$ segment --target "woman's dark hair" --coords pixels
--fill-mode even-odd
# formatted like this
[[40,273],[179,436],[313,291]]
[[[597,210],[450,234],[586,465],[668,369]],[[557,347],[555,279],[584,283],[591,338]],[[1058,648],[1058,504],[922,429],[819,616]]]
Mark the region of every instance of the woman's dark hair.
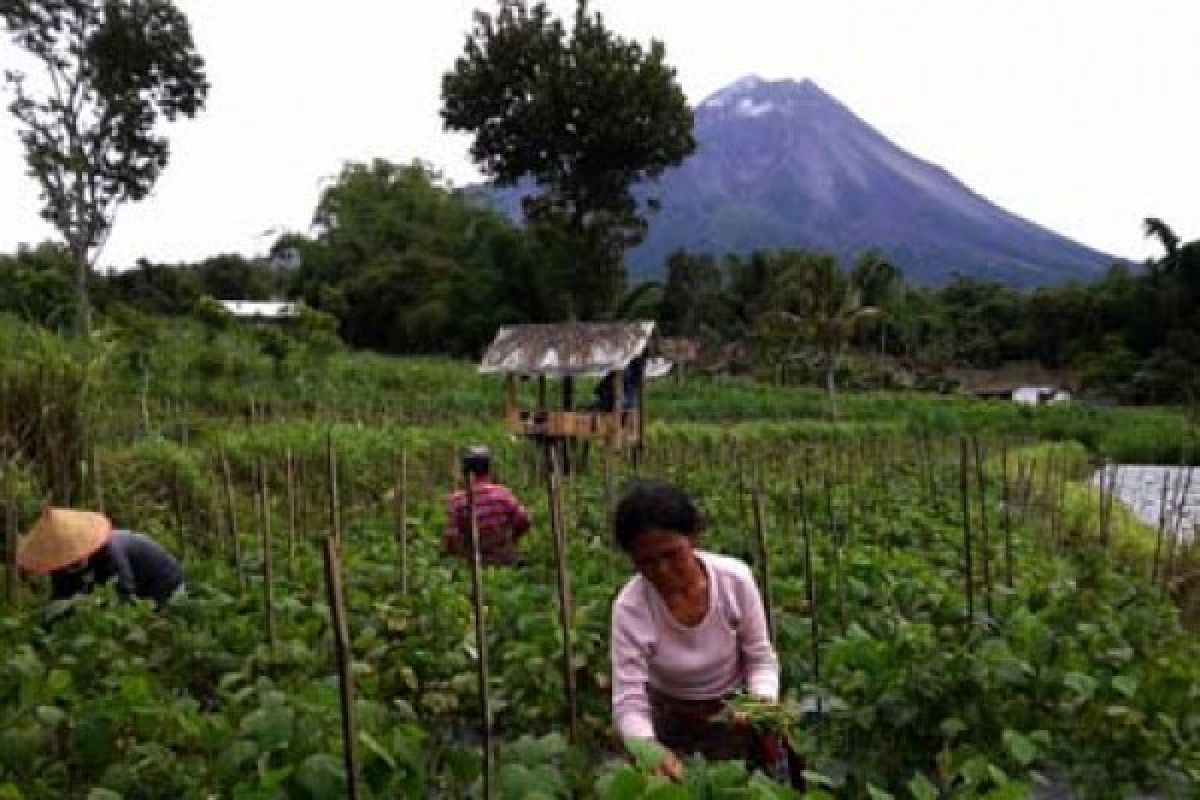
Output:
[[463,452],[461,460],[463,472],[470,475],[479,476],[486,476],[490,474],[491,466],[491,453],[487,447],[480,445],[475,445],[468,448]]
[[628,552],[637,538],[643,534],[655,529],[694,536],[700,533],[704,526],[702,515],[685,492],[670,483],[654,480],[642,480],[631,485],[618,504],[614,518],[614,536],[619,547]]

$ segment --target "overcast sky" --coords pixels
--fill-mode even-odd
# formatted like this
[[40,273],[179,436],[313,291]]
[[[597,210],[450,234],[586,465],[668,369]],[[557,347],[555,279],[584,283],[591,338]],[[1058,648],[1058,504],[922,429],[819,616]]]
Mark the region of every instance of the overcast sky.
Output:
[[[660,37],[692,105],[740,77],[811,79],[900,146],[947,169],[970,187],[1007,209],[1100,250],[1138,260],[1159,252],[1140,230],[1144,216],[1161,216],[1186,240],[1200,238],[1200,48],[1193,43],[1200,23],[1198,0],[820,0],[741,0],[735,3],[702,3],[691,0],[592,0],[613,30],[642,41]],[[197,260],[219,252],[263,253],[279,230],[306,231],[321,187],[346,161],[383,157],[396,161],[427,160],[458,184],[478,179],[467,157],[468,138],[443,132],[438,114],[440,79],[461,50],[474,7],[494,8],[483,0],[176,0],[189,17],[212,84],[208,107],[201,117],[170,128],[172,159],[150,199],[123,209],[100,264],[126,266],[139,257],[165,262]],[[54,236],[38,216],[38,191],[25,169],[13,119],[0,115],[0,253]],[[3,41],[0,67],[13,65],[13,46]],[[551,0],[552,9],[570,14],[572,0]]]

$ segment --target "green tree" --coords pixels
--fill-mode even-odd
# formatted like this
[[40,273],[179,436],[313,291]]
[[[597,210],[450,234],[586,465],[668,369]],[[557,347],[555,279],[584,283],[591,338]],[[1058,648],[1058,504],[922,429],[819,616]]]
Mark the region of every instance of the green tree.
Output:
[[341,333],[348,343],[396,352],[438,352],[469,353],[491,338],[498,323],[521,321],[544,321],[552,298],[526,236],[499,213],[444,185],[439,174],[422,163],[398,165],[379,159],[368,164],[347,164],[338,180],[323,192],[315,215],[316,241],[289,240],[302,257],[293,277],[293,289],[312,307],[337,315]]
[[168,141],[158,130],[159,119],[175,120],[179,115],[192,117],[203,108],[208,88],[202,59],[196,52],[187,18],[168,0],[8,0],[0,5],[0,18],[16,44],[39,62],[46,72],[46,92],[33,89],[22,72],[6,71],[6,81],[16,96],[8,108],[22,126],[19,135],[25,149],[29,171],[42,188],[43,216],[62,234],[74,262],[80,332],[90,334],[88,283],[94,260],[110,232],[117,209],[122,203],[144,199],[169,159]]
[[723,287],[723,278],[720,268],[709,254],[695,255],[679,250],[668,256],[666,278],[661,306],[660,317],[664,334],[671,336],[697,337],[711,341],[720,340],[729,322],[730,303]]
[[26,320],[56,329],[65,329],[72,326],[76,309],[73,300],[70,256],[59,243],[46,242],[34,248],[22,245],[15,256],[0,256],[0,312],[12,313]]
[[498,186],[511,186],[528,176],[539,189],[524,201],[525,216],[535,234],[547,229],[564,232],[571,244],[573,273],[564,287],[571,299],[570,314],[589,319],[613,308],[624,286],[623,252],[643,239],[648,223],[631,190],[632,185],[658,177],[666,168],[679,164],[695,149],[692,114],[672,68],[665,63],[665,45],[653,40],[648,48],[610,32],[599,14],[589,13],[586,0],[579,0],[570,32],[541,2],[531,5],[523,0],[502,0],[496,13],[477,12],[462,55],[443,79],[443,119],[447,129],[474,133],[471,156]]
[[813,347],[819,356],[832,419],[837,420],[836,387],[836,373],[842,356],[857,328],[866,320],[878,316],[878,309],[862,304],[862,288],[840,269],[833,255],[799,251],[781,253],[784,269],[775,282],[770,293],[769,305],[763,321],[768,324],[779,323],[791,331],[797,341]]

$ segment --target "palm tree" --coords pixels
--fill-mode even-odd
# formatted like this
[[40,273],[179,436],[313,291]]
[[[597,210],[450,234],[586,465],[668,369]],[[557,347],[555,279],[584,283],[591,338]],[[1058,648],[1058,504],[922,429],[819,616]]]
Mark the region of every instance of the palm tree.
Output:
[[880,313],[877,308],[863,304],[861,288],[840,269],[834,257],[824,254],[795,252],[787,254],[788,266],[775,282],[772,293],[772,304],[767,313],[768,319],[780,322],[792,330],[797,340],[805,342],[816,350],[820,358],[831,418],[836,421],[838,417],[836,399],[836,372],[843,354],[856,330],[864,321],[877,317]]

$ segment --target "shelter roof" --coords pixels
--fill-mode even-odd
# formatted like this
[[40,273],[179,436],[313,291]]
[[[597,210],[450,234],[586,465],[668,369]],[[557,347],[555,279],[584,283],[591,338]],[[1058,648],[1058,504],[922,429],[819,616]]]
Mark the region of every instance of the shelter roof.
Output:
[[483,357],[478,370],[482,373],[501,373],[543,375],[551,377],[582,376],[600,377],[613,370],[622,369],[645,351],[655,328],[653,320],[627,322],[587,322],[517,325],[501,327]]

